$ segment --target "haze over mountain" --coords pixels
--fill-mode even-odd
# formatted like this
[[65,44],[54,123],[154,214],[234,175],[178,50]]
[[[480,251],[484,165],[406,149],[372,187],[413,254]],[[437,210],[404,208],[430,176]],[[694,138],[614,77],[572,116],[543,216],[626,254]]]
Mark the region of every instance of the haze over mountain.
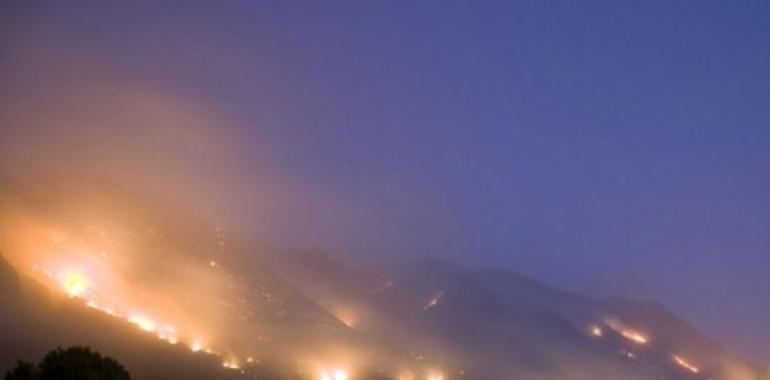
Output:
[[317,380],[590,379],[761,379],[770,363],[770,271],[770,174],[770,48],[770,2],[545,2],[537,0],[312,1],[190,0],[95,1],[7,0],[0,2],[0,287],[2,371],[20,357],[31,361],[58,345],[86,344],[124,362],[138,378],[292,378]]
[[88,344],[124,360],[137,378],[231,378],[318,379],[318,372],[342,367],[353,379],[403,379],[442,376],[448,379],[619,379],[760,379],[760,370],[736,357],[655,302],[616,298],[597,300],[558,290],[507,270],[472,270],[438,259],[416,259],[384,267],[357,269],[346,265],[319,251],[288,251],[232,237],[222,229],[205,224],[180,208],[103,180],[52,176],[42,181],[4,177],[0,212],[3,257],[0,280],[4,294],[0,371],[20,358],[31,358],[56,345]]

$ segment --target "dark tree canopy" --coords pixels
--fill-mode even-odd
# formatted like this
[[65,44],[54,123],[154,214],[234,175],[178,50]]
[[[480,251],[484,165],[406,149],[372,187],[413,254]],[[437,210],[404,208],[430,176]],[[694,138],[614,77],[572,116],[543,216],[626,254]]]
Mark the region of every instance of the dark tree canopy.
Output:
[[86,347],[75,346],[65,349],[58,348],[48,353],[37,366],[30,363],[20,361],[15,368],[5,374],[5,380],[130,380],[130,376],[123,366],[113,359],[103,355]]
[[11,370],[7,372],[4,378],[6,380],[23,380],[38,379],[38,371],[37,367],[33,364],[28,362],[19,361],[15,367]]

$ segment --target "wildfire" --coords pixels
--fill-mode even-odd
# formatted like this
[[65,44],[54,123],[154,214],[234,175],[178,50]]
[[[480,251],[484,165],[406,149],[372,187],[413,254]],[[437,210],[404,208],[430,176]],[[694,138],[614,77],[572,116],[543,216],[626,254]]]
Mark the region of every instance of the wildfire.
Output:
[[318,380],[348,380],[349,376],[348,372],[343,369],[337,368],[330,370],[326,369],[322,369],[319,373]]
[[646,344],[648,341],[646,337],[636,332],[632,331],[622,331],[621,334],[624,337],[634,342],[641,344]]
[[[124,314],[118,312],[115,308],[103,305],[100,301],[97,293],[92,290],[92,280],[79,271],[66,271],[54,274],[50,269],[41,271],[48,277],[58,283],[62,291],[70,297],[83,299],[86,303],[87,307],[100,311],[112,317],[123,319],[128,322],[135,325],[142,330],[148,332],[156,333],[157,338],[173,345],[179,342],[176,327],[169,325],[161,325],[148,316],[142,313],[132,313],[125,317]],[[198,351],[202,349],[199,343],[193,343],[192,346],[193,351]]]
[[129,316],[128,321],[138,326],[142,330],[149,332],[154,332],[156,329],[156,323],[149,318],[143,315],[137,314]]
[[240,366],[237,361],[233,360],[229,361],[222,362],[224,363],[222,365],[224,368],[236,370],[240,369]]
[[589,328],[591,335],[598,338],[603,336],[603,330],[598,326],[594,325]]
[[605,323],[612,329],[628,340],[638,344],[646,344],[650,341],[646,336],[639,332],[631,329],[627,327],[619,321],[614,319],[606,319]]
[[688,370],[693,373],[699,373],[700,369],[687,361],[683,358],[677,355],[673,355],[673,360],[680,366]]
[[61,278],[61,284],[65,292],[71,297],[77,297],[81,296],[89,290],[90,284],[90,280],[85,276],[79,273],[75,272],[65,273]]

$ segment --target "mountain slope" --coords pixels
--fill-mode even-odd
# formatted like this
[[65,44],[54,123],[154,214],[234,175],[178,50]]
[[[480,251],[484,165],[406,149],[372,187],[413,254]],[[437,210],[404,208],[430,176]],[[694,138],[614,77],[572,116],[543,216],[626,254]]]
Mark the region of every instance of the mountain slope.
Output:
[[[17,359],[36,360],[49,350],[57,346],[88,345],[123,362],[136,379],[166,379],[170,378],[199,379],[230,379],[243,378],[238,374],[223,370],[218,359],[212,356],[194,354],[183,347],[163,344],[147,334],[138,334],[132,326],[104,315],[87,307],[77,300],[60,300],[53,302],[42,293],[34,295],[29,292],[25,294],[19,287],[14,292],[3,286],[4,297],[0,309],[3,316],[0,320],[0,329],[3,337],[0,341],[0,371],[4,372],[13,366]],[[18,281],[20,276],[13,271],[5,260],[0,257],[0,283],[7,284],[13,280]],[[39,288],[34,292],[45,292]]]
[[425,357],[435,357],[447,367],[454,363],[464,363],[452,371],[488,378],[525,377],[559,379],[609,378],[670,379],[759,379],[759,372],[728,353],[701,333],[661,307],[651,309],[634,301],[613,299],[596,300],[555,289],[510,271],[498,270],[470,270],[437,259],[420,259],[363,276],[355,269],[347,270],[327,255],[315,253],[283,252],[274,254],[268,259],[274,270],[321,305],[348,305],[357,317],[354,329],[412,347]]
[[398,379],[463,379],[486,380],[511,379],[641,379],[759,379],[758,373],[685,322],[654,303],[616,298],[597,300],[556,289],[507,270],[474,270],[436,259],[417,259],[389,267],[366,269],[349,267],[320,251],[283,251],[240,243],[220,227],[209,225],[181,208],[104,181],[55,178],[37,182],[0,179],[0,250],[10,259],[0,261],[0,311],[9,318],[0,319],[0,371],[11,365],[17,358],[34,359],[57,345],[86,344],[121,360],[140,378],[222,378],[327,379],[332,370],[352,373],[351,380]]

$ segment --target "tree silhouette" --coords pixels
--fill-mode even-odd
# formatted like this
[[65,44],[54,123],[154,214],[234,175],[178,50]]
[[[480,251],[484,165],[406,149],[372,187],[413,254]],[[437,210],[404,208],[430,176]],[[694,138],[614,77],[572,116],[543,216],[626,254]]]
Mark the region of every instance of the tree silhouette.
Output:
[[130,380],[130,376],[123,366],[113,359],[105,356],[87,347],[76,346],[65,349],[58,348],[48,353],[37,366],[33,364],[21,361],[17,363],[16,367],[6,373],[5,380]]
[[39,379],[38,369],[34,364],[27,362],[22,361],[18,361],[16,366],[11,370],[7,372],[4,378],[6,380],[35,380]]

